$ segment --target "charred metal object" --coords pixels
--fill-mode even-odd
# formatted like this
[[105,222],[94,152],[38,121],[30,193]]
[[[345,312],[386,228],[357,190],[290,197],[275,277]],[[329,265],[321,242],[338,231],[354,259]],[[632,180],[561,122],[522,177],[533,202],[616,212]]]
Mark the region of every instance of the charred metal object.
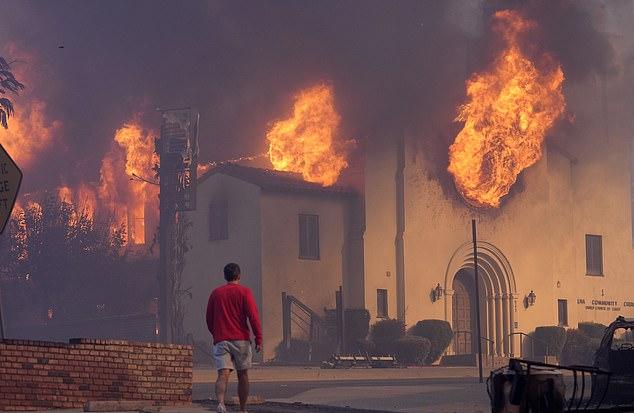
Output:
[[[607,387],[597,386],[594,377],[604,377],[604,383],[609,385],[611,373],[595,367],[585,366],[563,366],[519,359],[510,359],[508,367],[503,368],[492,371],[487,383],[487,388],[493,413],[497,413],[513,411],[521,412],[547,412],[552,413],[568,411],[606,412],[615,411],[613,407],[601,408],[607,392]],[[571,394],[567,398],[564,380],[564,373],[572,374],[573,381]]]

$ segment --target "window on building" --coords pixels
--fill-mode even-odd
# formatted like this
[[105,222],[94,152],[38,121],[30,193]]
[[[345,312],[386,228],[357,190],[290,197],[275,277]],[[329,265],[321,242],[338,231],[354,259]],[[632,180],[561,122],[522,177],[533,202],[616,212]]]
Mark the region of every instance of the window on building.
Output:
[[567,300],[565,299],[559,299],[558,302],[558,324],[561,326],[568,326],[568,321]]
[[299,214],[299,259],[305,259],[318,260],[320,259],[319,238],[319,218],[317,215]]
[[388,291],[385,289],[377,289],[377,318],[388,318]]
[[586,234],[586,275],[592,275],[599,276],[603,275],[602,241],[602,236],[598,235],[592,235]]
[[559,321],[559,325],[562,326],[567,327],[568,325],[568,300],[557,300],[557,316]]
[[212,202],[209,207],[209,241],[223,240],[227,240],[229,235],[228,226],[228,203],[225,201],[219,201],[215,202]]

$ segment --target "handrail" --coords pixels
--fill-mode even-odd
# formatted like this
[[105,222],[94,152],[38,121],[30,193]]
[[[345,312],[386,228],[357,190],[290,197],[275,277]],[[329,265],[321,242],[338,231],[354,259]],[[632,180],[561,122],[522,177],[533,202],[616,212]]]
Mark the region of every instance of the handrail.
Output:
[[320,316],[316,313],[309,307],[301,301],[295,297],[289,294],[285,295],[290,302],[295,304],[300,308],[307,314],[320,320]]
[[[308,334],[309,342],[309,353],[314,342],[319,341],[320,329],[323,325],[321,317],[300,300],[290,294],[282,293],[284,341],[286,347],[289,349],[291,337],[291,325],[294,325],[301,329],[303,333]],[[293,308],[293,304],[295,304],[296,309]]]
[[[473,332],[465,330],[458,330],[453,332],[455,334],[453,335],[463,334],[467,334],[471,336],[473,336]],[[480,336],[480,340],[484,340],[492,344],[493,347],[495,347],[495,340],[484,336]]]
[[534,350],[534,342],[538,342],[544,345],[546,350],[546,357],[550,357],[549,347],[548,343],[544,340],[534,337],[532,335],[521,332],[513,332],[508,335],[511,340],[513,335],[519,335],[520,337],[520,355],[523,355],[522,346],[523,348],[522,337],[523,336],[525,336],[531,339],[531,357],[535,357]]
[[[473,334],[473,332],[465,330],[457,330],[459,331],[454,331],[454,335],[458,333],[463,333],[468,334],[472,336]],[[481,339],[493,343],[496,341],[494,340],[484,336],[480,336]]]

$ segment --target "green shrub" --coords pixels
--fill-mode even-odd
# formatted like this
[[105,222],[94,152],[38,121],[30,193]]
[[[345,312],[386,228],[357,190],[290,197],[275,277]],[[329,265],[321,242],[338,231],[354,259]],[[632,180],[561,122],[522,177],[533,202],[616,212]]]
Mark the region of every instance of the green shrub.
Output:
[[405,335],[405,326],[403,322],[399,320],[393,320],[389,319],[379,321],[372,326],[370,332],[370,337],[375,346],[375,350],[380,353],[388,354],[395,349],[393,349],[393,343],[397,340]]
[[432,364],[440,358],[450,344],[453,337],[453,332],[450,325],[447,321],[430,319],[420,321],[410,329],[409,334],[420,337],[426,338],[430,343],[430,350],[425,360],[425,364]]
[[363,339],[365,340],[359,340],[355,343],[358,349],[358,352],[362,354],[373,354],[376,352],[376,348],[374,344],[375,343],[368,339]]
[[323,361],[329,359],[336,351],[336,343],[328,339],[323,339],[313,344],[312,349],[311,360],[312,362],[319,361]]
[[396,356],[398,362],[403,364],[412,365],[423,365],[429,353],[431,344],[429,340],[425,338],[416,336],[406,335],[396,340],[393,344],[393,349],[392,353]]
[[285,348],[283,341],[278,344],[275,349],[275,361],[301,363],[309,361],[309,352],[310,354],[311,362],[322,361],[328,359],[335,351],[336,345],[326,340],[314,343],[313,342],[312,349],[308,341],[303,339],[297,339],[293,338],[289,349]]
[[603,324],[591,322],[581,322],[577,325],[580,332],[591,338],[602,339],[603,336],[607,327]]
[[347,352],[357,353],[358,352],[363,352],[364,348],[363,344],[368,335],[369,330],[370,312],[366,309],[346,309],[344,314],[345,330],[345,348]]
[[294,362],[304,362],[308,360],[308,341],[306,340],[292,338],[290,344],[290,348],[286,348],[283,341],[278,344],[275,349],[275,361]]
[[540,326],[542,327],[537,327],[532,335],[535,339],[534,346],[534,355],[539,358],[542,358],[547,355],[552,356],[559,357],[566,340],[566,333],[564,327],[554,326]]
[[593,365],[596,351],[599,347],[601,339],[599,338],[590,337],[580,329],[571,329],[566,332],[566,340],[561,353],[560,364],[565,365]]

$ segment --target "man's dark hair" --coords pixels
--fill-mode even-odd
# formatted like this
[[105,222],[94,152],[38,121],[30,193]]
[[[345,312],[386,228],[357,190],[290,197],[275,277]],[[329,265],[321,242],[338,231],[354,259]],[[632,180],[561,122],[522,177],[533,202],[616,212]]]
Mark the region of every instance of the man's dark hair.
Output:
[[235,263],[228,263],[224,268],[224,277],[227,282],[229,282],[234,281],[238,279],[241,273],[241,271],[239,265]]

